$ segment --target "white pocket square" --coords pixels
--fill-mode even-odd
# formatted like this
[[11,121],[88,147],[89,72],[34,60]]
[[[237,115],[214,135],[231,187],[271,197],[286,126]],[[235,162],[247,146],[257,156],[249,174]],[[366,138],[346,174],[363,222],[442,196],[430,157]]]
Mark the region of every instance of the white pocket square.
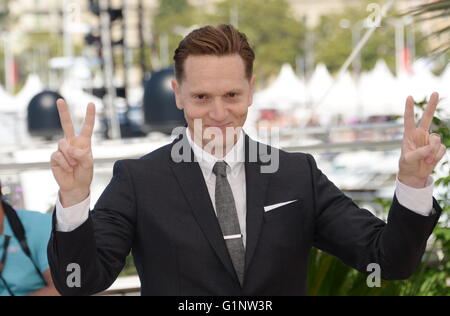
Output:
[[277,204],[264,207],[265,212],[269,212],[281,207],[297,202],[299,200],[295,200],[291,201],[280,203]]

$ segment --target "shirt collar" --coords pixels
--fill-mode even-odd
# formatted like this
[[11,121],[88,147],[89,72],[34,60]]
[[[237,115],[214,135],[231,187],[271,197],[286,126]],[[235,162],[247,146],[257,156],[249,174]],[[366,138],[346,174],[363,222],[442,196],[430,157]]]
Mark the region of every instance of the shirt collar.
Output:
[[244,140],[245,136],[241,128],[239,136],[238,142],[234,145],[231,151],[222,159],[216,157],[205,151],[193,141],[189,128],[187,128],[186,130],[187,139],[194,153],[196,160],[205,174],[208,179],[212,174],[213,169],[216,162],[221,161],[225,161],[231,169],[231,174],[236,175],[241,169],[244,164],[245,160],[245,144]]

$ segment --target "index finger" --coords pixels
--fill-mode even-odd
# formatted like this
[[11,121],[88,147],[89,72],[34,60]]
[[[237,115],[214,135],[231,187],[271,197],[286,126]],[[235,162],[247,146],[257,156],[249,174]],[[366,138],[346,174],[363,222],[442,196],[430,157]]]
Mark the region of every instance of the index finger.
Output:
[[437,92],[433,93],[422,117],[419,127],[427,131],[428,132],[431,127],[432,122],[439,100],[439,95]]
[[416,127],[415,119],[414,114],[414,100],[410,95],[407,99],[407,100],[405,108],[404,121],[404,125],[405,131],[406,133],[414,131]]
[[81,135],[82,136],[90,138],[92,137],[95,123],[95,119],[96,111],[95,106],[93,103],[89,103],[87,108],[85,120],[82,130]]
[[71,138],[75,137],[75,134],[73,125],[68,107],[66,103],[63,99],[58,99],[57,102],[57,106],[61,124],[62,127],[66,138],[70,139]]

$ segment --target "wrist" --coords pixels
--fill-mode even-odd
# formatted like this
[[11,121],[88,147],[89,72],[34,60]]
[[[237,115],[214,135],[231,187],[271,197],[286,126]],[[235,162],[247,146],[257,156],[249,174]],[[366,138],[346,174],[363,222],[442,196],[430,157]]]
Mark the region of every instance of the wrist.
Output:
[[88,198],[90,194],[90,189],[86,190],[80,189],[81,190],[63,191],[59,190],[59,198],[60,202],[63,207],[64,208],[68,208],[76,205],[79,204]]
[[427,183],[428,177],[424,178],[416,177],[406,176],[399,174],[398,176],[398,180],[403,184],[414,188],[419,189],[425,188]]

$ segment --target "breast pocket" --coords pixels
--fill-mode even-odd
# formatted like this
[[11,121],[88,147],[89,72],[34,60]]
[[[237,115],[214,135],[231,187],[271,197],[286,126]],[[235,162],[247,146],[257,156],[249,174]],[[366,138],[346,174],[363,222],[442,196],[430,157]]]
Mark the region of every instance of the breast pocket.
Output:
[[299,218],[300,213],[302,204],[300,198],[296,201],[288,204],[265,212],[264,215],[264,221],[266,222],[270,222],[287,220],[294,220],[295,218]]

